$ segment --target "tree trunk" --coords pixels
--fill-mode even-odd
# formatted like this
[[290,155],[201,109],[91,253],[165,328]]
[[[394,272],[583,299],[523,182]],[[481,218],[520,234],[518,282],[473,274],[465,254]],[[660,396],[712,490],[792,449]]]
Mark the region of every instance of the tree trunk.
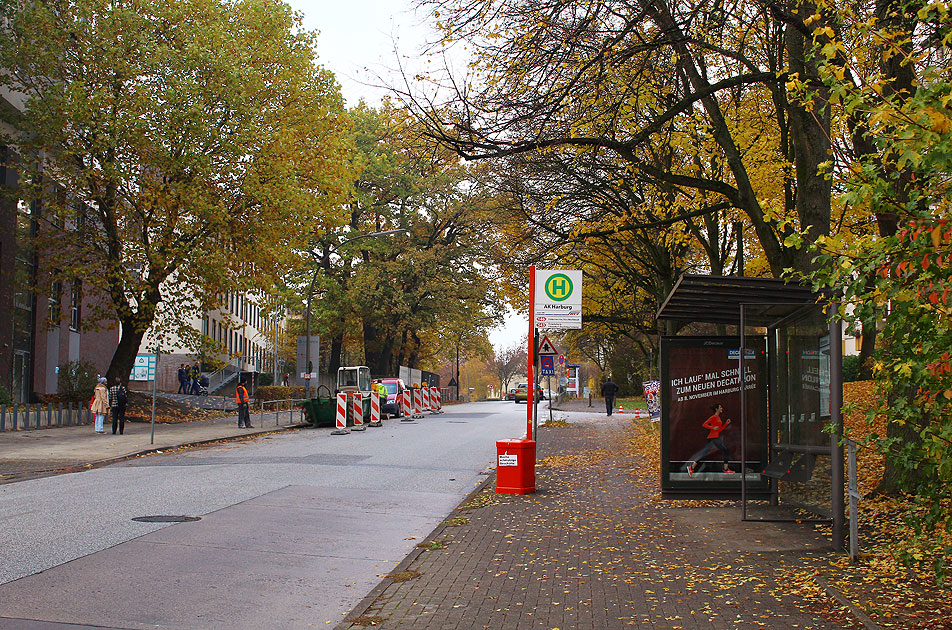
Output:
[[343,332],[339,332],[331,339],[331,347],[328,362],[328,372],[332,382],[336,382],[338,368],[341,367],[341,354],[343,346]]
[[[796,205],[800,226],[807,230],[806,243],[813,243],[820,235],[828,235],[830,228],[832,181],[820,174],[821,165],[831,159],[830,126],[830,112],[827,89],[822,87],[816,62],[808,59],[805,38],[797,29],[787,28],[785,37],[790,71],[797,74],[814,89],[809,108],[796,102],[790,102],[788,116],[793,153],[795,157]],[[796,269],[806,272],[814,268],[813,255],[804,245],[796,254]],[[806,10],[809,15],[815,7],[801,5],[801,10]]]
[[394,344],[392,337],[372,324],[365,322],[363,328],[364,347],[366,364],[371,370],[371,374],[376,378],[384,378],[392,375],[393,351]]
[[120,339],[106,373],[106,377],[111,385],[117,377],[121,378],[124,385],[128,385],[128,381],[134,367],[136,357],[145,333],[141,331],[137,332],[138,328],[132,319],[124,319],[120,321],[121,327]]

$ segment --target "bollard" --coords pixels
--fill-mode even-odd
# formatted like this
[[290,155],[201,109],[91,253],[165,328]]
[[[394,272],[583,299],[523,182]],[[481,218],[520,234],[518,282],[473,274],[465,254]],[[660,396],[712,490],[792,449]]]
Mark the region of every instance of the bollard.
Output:
[[413,389],[413,405],[414,405],[412,418],[423,418],[422,409],[422,392],[418,389]]
[[344,391],[337,394],[336,423],[336,429],[330,433],[333,435],[344,435],[349,433],[346,427],[347,407],[347,395]]
[[362,394],[358,392],[353,392],[351,395],[352,406],[351,404],[354,422],[353,431],[365,431],[366,427],[363,422]]
[[380,403],[380,391],[372,391],[370,397],[370,408],[371,414],[369,426],[374,427],[382,427]]
[[411,396],[412,398],[411,390],[407,389],[401,393],[401,405],[402,407],[401,422],[412,422],[412,407]]

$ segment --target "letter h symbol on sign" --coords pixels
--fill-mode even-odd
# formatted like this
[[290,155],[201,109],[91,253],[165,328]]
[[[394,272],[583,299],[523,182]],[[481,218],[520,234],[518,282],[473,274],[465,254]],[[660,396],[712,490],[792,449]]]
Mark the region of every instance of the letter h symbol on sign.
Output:
[[568,286],[564,278],[555,278],[552,282],[552,290],[554,294],[559,295],[565,295],[568,291]]

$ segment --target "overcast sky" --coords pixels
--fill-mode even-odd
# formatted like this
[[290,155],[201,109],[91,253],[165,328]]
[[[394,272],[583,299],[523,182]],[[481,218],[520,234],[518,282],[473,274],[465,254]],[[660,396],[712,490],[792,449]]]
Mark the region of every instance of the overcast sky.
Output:
[[398,78],[394,71],[399,64],[394,49],[398,50],[404,62],[415,56],[431,37],[431,29],[414,10],[412,0],[285,0],[296,10],[304,14],[304,26],[309,30],[319,31],[317,51],[320,63],[336,75],[348,105],[353,107],[362,98],[372,105],[378,104],[386,91],[374,86],[380,84],[379,75],[390,83]]

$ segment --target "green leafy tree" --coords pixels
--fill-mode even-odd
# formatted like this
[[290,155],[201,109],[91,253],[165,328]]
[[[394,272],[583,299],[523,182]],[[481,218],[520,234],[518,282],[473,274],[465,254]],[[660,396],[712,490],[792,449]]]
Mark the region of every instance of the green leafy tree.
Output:
[[[315,258],[322,271],[318,282],[321,298],[315,312],[322,330],[331,337],[331,372],[345,344],[361,348],[364,360],[375,375],[395,375],[400,365],[437,369],[457,332],[464,331],[466,337],[479,338],[494,319],[484,313],[495,297],[491,270],[486,252],[494,237],[493,197],[483,168],[459,164],[458,157],[426,140],[407,113],[386,104],[376,111],[363,105],[353,110],[358,169],[353,196],[347,202],[349,221],[346,233],[330,232],[316,238]],[[346,241],[341,239],[392,229],[404,229],[406,234]]]
[[39,244],[55,278],[81,278],[87,294],[101,297],[85,323],[118,321],[122,335],[108,371],[109,378],[128,375],[145,332],[152,328],[158,345],[194,313],[217,305],[220,292],[268,285],[294,265],[299,242],[323,226],[339,224],[336,211],[351,181],[346,143],[347,123],[338,87],[331,74],[315,65],[314,35],[300,30],[300,18],[285,4],[271,0],[65,0],[37,2],[0,0],[0,13],[8,19],[0,43],[0,86],[25,97],[24,112],[3,112],[11,131],[4,133],[1,142],[13,148],[23,196],[40,200],[45,223]]
[[881,316],[884,322],[872,372],[880,395],[879,411],[887,415],[888,433],[873,439],[887,454],[889,465],[881,490],[912,493],[918,505],[909,515],[920,536],[908,553],[911,560],[930,563],[940,578],[945,576],[952,553],[952,405],[952,193],[952,71],[947,62],[952,36],[952,17],[944,3],[907,2],[882,4],[878,15],[860,15],[844,7],[841,20],[849,43],[865,45],[863,56],[846,56],[847,46],[835,40],[817,48],[824,63],[821,74],[838,106],[855,126],[854,153],[839,174],[844,186],[841,202],[878,219],[882,229],[859,240],[825,236],[817,241],[818,268],[813,281],[844,296],[840,316],[865,328]]

